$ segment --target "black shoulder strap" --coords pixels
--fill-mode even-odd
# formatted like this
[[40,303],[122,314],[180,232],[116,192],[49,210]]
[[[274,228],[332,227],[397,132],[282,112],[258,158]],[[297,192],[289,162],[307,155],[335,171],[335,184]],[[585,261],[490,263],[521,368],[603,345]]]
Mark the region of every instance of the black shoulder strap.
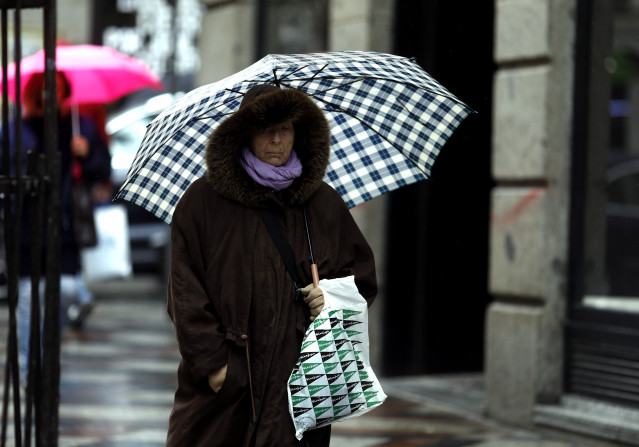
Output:
[[280,225],[272,211],[268,209],[260,209],[259,213],[269,233],[279,252],[289,274],[293,280],[296,288],[303,287],[302,281],[296,269],[295,257],[292,249],[285,237],[280,226]]

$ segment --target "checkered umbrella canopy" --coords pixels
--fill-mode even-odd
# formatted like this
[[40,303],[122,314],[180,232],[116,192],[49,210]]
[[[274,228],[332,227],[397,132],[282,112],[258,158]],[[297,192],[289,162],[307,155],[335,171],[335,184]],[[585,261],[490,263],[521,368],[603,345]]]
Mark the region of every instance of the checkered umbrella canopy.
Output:
[[218,82],[203,86],[188,93],[161,114],[150,124],[125,181],[115,198],[126,200],[139,205],[170,224],[174,209],[182,194],[193,181],[205,174],[204,150],[209,137],[220,122],[238,109],[244,94],[254,85],[267,83],[300,90],[308,94],[324,112],[331,128],[331,153],[325,181],[339,192],[348,206],[353,207],[382,194],[428,177],[436,157],[447,139],[461,122],[472,110],[450,93],[411,59],[382,53],[349,51],[311,54],[283,55],[269,55],[243,70]]

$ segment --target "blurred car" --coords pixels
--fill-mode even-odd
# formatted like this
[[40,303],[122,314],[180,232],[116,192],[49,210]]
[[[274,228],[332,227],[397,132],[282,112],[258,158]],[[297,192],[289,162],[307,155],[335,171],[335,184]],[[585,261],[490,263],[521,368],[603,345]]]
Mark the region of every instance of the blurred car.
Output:
[[606,216],[606,264],[609,294],[613,296],[639,297],[639,155],[612,153],[606,176],[606,191],[607,195]]
[[[109,146],[111,155],[112,179],[114,191],[118,191],[124,180],[142,140],[146,130],[146,126],[158,115],[178,98],[180,94],[165,93],[151,98],[139,105],[119,111],[108,118],[106,124],[106,131],[110,139]],[[170,248],[170,226],[142,208],[129,202],[123,202],[127,209],[133,273],[157,273],[164,279],[168,273],[168,268]]]

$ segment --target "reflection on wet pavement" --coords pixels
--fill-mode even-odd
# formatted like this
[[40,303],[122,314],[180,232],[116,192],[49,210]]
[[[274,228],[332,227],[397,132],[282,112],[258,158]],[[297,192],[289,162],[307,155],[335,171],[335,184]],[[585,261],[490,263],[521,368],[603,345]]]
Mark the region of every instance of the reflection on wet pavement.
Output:
[[[165,444],[167,425],[176,384],[176,373],[179,357],[173,329],[166,313],[163,299],[132,298],[100,300],[82,331],[65,330],[61,358],[60,447],[106,447],[119,446],[142,447],[159,447]],[[508,430],[471,418],[466,418],[437,406],[400,399],[392,396],[381,406],[363,416],[333,425],[332,447],[461,447],[465,446],[520,447],[569,447],[566,443],[544,440],[533,434]],[[6,304],[0,307],[0,350],[3,366],[0,374],[4,374],[7,311]]]

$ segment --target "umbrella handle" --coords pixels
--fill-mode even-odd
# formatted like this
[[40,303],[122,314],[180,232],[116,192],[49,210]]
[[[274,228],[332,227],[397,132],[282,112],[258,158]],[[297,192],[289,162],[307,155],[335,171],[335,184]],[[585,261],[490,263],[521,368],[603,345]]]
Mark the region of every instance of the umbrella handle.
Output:
[[309,248],[309,259],[311,263],[311,269],[313,284],[314,287],[317,288],[319,283],[319,275],[317,265],[314,260],[311,241],[310,237],[310,233],[308,225],[308,221],[307,217],[306,208],[303,208],[303,213]]
[[78,104],[74,101],[71,106],[72,120],[72,130],[73,136],[79,136],[80,134],[79,112]]
[[319,275],[318,271],[317,264],[311,264],[311,269],[313,284],[314,287],[317,288],[319,283]]

